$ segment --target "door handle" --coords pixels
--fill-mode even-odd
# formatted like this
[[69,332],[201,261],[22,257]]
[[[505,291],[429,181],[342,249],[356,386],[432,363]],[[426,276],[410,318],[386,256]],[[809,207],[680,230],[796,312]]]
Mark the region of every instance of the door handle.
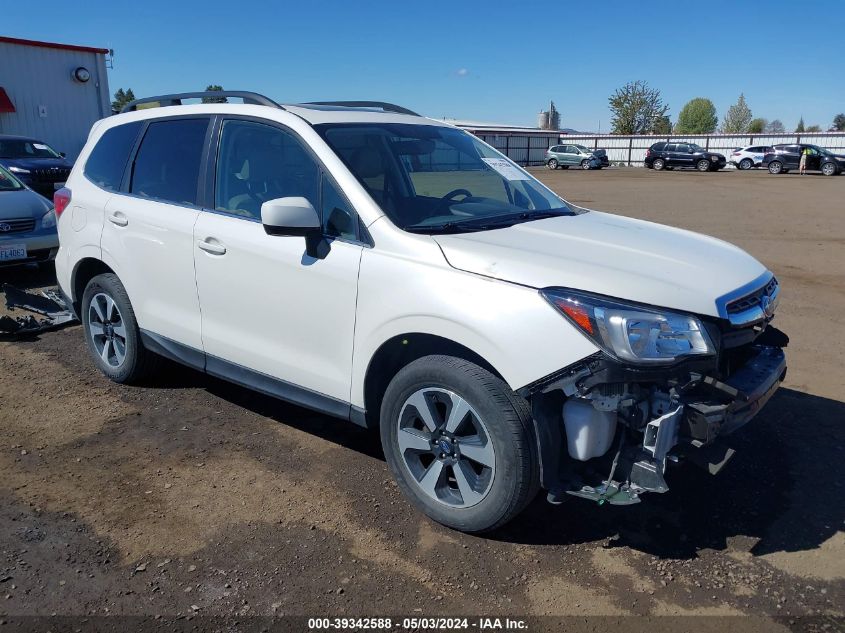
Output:
[[222,255],[226,253],[226,247],[222,244],[216,241],[208,241],[214,238],[208,238],[205,240],[201,240],[197,242],[197,246],[201,249],[211,254],[218,255]]
[[123,213],[119,212],[120,211],[111,213],[108,217],[108,220],[114,224],[118,226],[124,227],[128,225],[128,219]]

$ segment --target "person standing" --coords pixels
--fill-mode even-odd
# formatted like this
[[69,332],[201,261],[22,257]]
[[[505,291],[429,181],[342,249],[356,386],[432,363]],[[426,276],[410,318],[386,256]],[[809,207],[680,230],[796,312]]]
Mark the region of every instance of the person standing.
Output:
[[806,166],[810,152],[810,147],[804,147],[801,152],[800,160],[799,165],[799,174],[803,176],[806,172]]

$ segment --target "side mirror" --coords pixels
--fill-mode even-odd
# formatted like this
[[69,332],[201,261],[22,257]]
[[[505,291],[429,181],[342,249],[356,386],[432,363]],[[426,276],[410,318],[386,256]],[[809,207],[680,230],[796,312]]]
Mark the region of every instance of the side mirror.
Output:
[[264,202],[261,207],[261,220],[267,234],[272,235],[295,236],[303,236],[320,231],[321,225],[317,212],[311,203],[305,197],[282,197]]
[[321,221],[317,212],[311,203],[305,197],[282,197],[264,202],[261,207],[261,220],[265,231],[268,235],[281,236],[299,236],[305,238],[306,250],[307,255],[316,259],[323,259],[328,255],[330,248],[328,241],[323,238]]
[[693,154],[694,152],[695,151],[691,148],[689,148],[688,151],[689,154]]
[[60,152],[60,156],[63,158],[66,158],[66,152]]

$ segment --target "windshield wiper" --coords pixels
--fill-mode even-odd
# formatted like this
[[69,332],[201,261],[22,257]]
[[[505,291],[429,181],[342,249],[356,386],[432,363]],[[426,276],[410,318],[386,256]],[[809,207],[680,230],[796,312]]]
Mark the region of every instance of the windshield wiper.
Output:
[[417,233],[453,233],[479,231],[510,227],[519,223],[561,216],[571,216],[578,215],[573,211],[566,209],[558,209],[556,210],[547,210],[529,211],[499,216],[476,218],[431,225],[417,224],[404,227],[406,231]]

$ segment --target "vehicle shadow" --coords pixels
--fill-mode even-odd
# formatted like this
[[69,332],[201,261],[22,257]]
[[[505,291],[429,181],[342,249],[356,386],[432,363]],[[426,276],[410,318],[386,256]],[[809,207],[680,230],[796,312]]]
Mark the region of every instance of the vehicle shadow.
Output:
[[523,514],[491,536],[507,542],[541,545],[590,542],[609,538],[609,546],[627,546],[659,557],[683,559],[695,557],[698,549],[726,549],[735,537],[743,540],[741,547],[755,555],[814,550],[840,530],[845,520],[845,486],[834,473],[845,457],[845,403],[788,389],[781,389],[756,419],[730,437],[730,444],[738,453],[720,474],[714,477],[692,464],[674,468],[668,473],[669,493],[644,495],[640,504],[626,507],[601,506],[575,498],[555,507],[538,498]]
[[[719,475],[713,476],[692,464],[677,466],[668,474],[669,493],[644,495],[641,504],[624,507],[601,505],[573,497],[560,506],[549,505],[542,493],[518,518],[484,537],[504,542],[538,545],[562,545],[607,540],[610,547],[625,546],[660,557],[678,559],[694,558],[700,549],[727,549],[735,538],[741,540],[739,547],[756,555],[813,550],[833,536],[845,522],[845,486],[833,473],[845,456],[845,403],[782,387],[757,418],[728,439],[737,454]],[[377,432],[295,406],[212,377],[179,368],[178,377],[163,375],[161,386],[174,387],[173,380],[203,387],[210,393],[244,409],[375,459],[384,460]]]
[[7,283],[20,289],[27,290],[34,288],[40,288],[57,285],[56,276],[54,265],[50,264],[39,266],[35,264],[23,264],[25,265],[7,266],[0,267],[0,285]]

